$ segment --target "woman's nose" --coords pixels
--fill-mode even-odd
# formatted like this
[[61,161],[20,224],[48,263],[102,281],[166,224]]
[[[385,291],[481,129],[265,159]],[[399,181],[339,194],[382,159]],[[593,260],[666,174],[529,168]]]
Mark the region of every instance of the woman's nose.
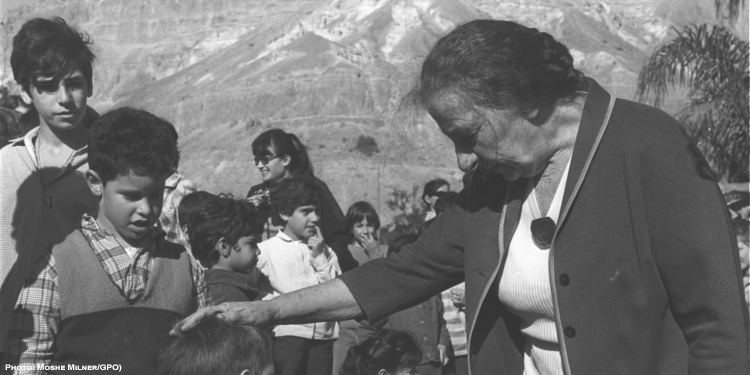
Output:
[[474,164],[479,160],[473,153],[456,153],[458,166],[461,171],[465,172],[469,171]]

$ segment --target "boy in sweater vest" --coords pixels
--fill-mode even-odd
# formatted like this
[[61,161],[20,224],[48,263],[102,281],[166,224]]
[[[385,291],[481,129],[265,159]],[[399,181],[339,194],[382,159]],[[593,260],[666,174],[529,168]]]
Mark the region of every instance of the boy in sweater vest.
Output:
[[25,283],[14,309],[10,335],[10,364],[3,369],[19,374],[35,374],[49,372],[83,373],[100,364],[110,364],[110,368],[97,368],[98,372],[116,371],[126,374],[156,374],[156,358],[161,340],[167,337],[168,329],[179,319],[210,303],[203,273],[181,246],[166,241],[162,231],[155,225],[162,205],[164,182],[178,166],[177,132],[170,123],[147,112],[130,108],[119,108],[95,120],[88,143],[90,169],[86,173],[87,186],[98,200],[98,208],[94,216],[83,214],[79,227],[39,259],[32,274]]
[[[336,254],[326,245],[318,227],[319,218],[317,213],[321,192],[317,185],[306,177],[296,176],[286,178],[277,183],[270,193],[271,207],[277,211],[284,224],[283,229],[275,236],[259,243],[258,269],[267,277],[275,296],[318,284],[334,278],[341,273]],[[332,353],[333,343],[338,336],[338,322],[317,322],[316,323],[279,325],[274,328],[274,356],[277,375],[306,375],[331,374],[332,368]]]

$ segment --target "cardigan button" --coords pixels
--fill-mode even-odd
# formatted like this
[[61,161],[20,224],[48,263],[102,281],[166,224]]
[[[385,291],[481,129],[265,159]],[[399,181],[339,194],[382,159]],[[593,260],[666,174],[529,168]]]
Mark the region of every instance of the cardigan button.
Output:
[[562,286],[568,286],[570,281],[568,274],[567,274],[564,273],[559,276],[559,281]]
[[566,337],[570,338],[574,338],[576,335],[576,330],[571,326],[566,326],[564,329],[564,333]]

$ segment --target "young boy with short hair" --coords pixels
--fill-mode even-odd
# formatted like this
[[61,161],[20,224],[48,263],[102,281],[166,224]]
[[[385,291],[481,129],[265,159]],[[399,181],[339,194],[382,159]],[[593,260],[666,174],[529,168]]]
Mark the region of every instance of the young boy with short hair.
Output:
[[[334,278],[341,273],[336,255],[324,242],[317,224],[319,219],[316,211],[320,200],[320,189],[312,182],[303,176],[286,178],[276,184],[270,195],[272,209],[277,210],[285,225],[275,236],[259,244],[260,251],[258,269],[267,276],[275,296],[318,284]],[[332,344],[338,336],[338,322],[319,322],[318,323],[281,325],[274,327],[274,354],[277,375],[318,374],[331,374],[332,366]]]
[[14,77],[22,88],[21,98],[32,109],[19,118],[21,129],[31,129],[23,137],[15,139],[0,149],[0,257],[0,355],[6,352],[7,334],[13,307],[23,284],[37,260],[50,245],[60,241],[77,226],[83,213],[93,213],[97,201],[86,186],[84,174],[88,169],[87,158],[88,130],[98,114],[87,105],[87,98],[91,96],[93,88],[92,67],[95,57],[90,47],[92,43],[88,36],[70,26],[60,17],[48,19],[36,18],[25,22],[13,39],[13,48],[10,61]]
[[253,205],[245,200],[235,200],[228,196],[221,195],[210,198],[210,204],[200,206],[193,214],[188,224],[188,230],[193,256],[207,269],[205,272],[207,284],[214,303],[261,300],[267,294],[259,291],[256,278],[251,277],[257,263],[257,256],[260,251],[257,244],[262,235],[263,223]]
[[189,331],[183,332],[161,349],[158,359],[160,374],[165,375],[202,375],[211,374],[234,375],[274,375],[273,357],[270,336],[264,331],[255,327],[246,325],[236,325],[214,318],[207,318]]
[[167,335],[175,321],[210,303],[202,270],[191,259],[182,246],[165,241],[163,233],[155,224],[161,208],[164,182],[178,166],[177,134],[172,124],[147,112],[130,108],[119,108],[98,118],[89,134],[89,171],[85,172],[88,186],[99,202],[95,216],[83,214],[78,228],[40,258],[19,296],[14,312],[10,335],[10,369],[19,374],[38,373],[44,370],[65,368],[68,372],[99,364],[120,364],[122,374],[155,374],[159,340]]

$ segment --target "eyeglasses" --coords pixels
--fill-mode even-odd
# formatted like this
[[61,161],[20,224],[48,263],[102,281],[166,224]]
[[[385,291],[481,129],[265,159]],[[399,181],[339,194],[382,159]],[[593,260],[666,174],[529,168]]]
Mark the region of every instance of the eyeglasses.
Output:
[[278,155],[265,155],[267,156],[259,157],[261,158],[255,157],[254,160],[255,165],[258,165],[260,162],[262,165],[266,165],[272,160],[279,157]]
[[541,249],[545,250],[550,248],[556,228],[556,224],[554,220],[549,217],[541,217],[543,218],[536,219],[531,222],[531,230],[534,243]]

